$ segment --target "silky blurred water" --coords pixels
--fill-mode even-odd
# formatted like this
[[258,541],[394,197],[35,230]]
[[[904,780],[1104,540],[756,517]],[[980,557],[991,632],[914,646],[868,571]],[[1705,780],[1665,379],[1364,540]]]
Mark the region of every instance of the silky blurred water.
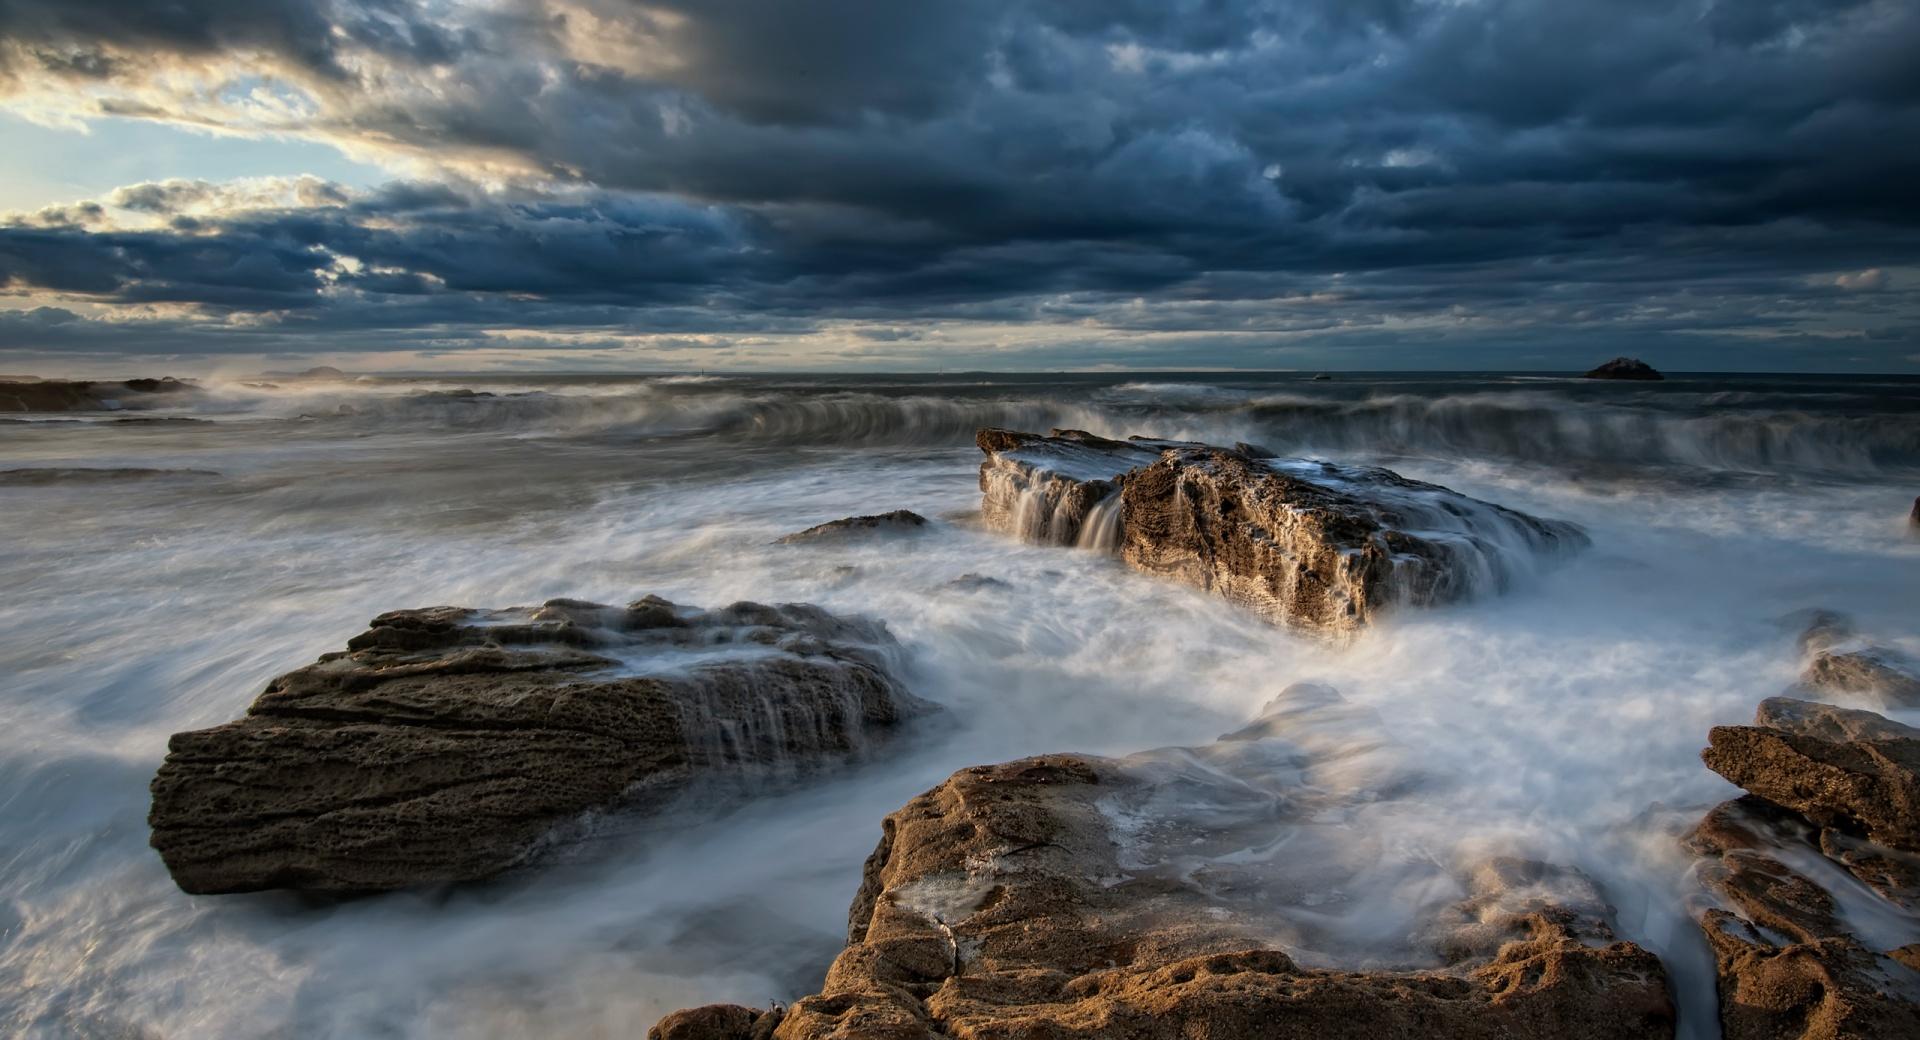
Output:
[[[252,386],[231,382],[168,412],[2,417],[0,470],[116,467],[200,471],[0,481],[0,1031],[37,1037],[639,1036],[662,1012],[697,1002],[781,1002],[811,991],[844,937],[846,910],[884,814],[961,766],[1056,750],[1111,753],[1211,741],[1295,681],[1322,681],[1376,714],[1381,737],[1421,764],[1421,793],[1343,824],[1401,864],[1459,865],[1505,851],[1581,866],[1605,885],[1625,934],[1666,956],[1695,1036],[1712,1029],[1704,952],[1679,904],[1692,889],[1672,834],[1733,790],[1697,761],[1709,726],[1742,721],[1798,672],[1787,612],[1816,605],[1849,611],[1878,642],[1920,652],[1920,545],[1903,527],[1920,482],[1920,380],[1716,376],[1625,386],[1522,376],[1201,376],[1041,376],[447,379]],[[337,648],[382,610],[447,603],[504,607],[562,595],[622,603],[648,593],[709,607],[740,599],[808,601],[884,619],[912,653],[911,687],[947,708],[864,765],[749,804],[708,806],[647,825],[585,861],[496,885],[325,904],[283,894],[197,898],[180,894],[146,845],[146,786],[172,732],[234,718],[273,675]],[[976,527],[976,425],[1254,442],[1278,452],[1373,464],[1589,528],[1593,549],[1495,599],[1398,617],[1343,648],[1294,637],[1194,591],[1130,572],[1102,554],[1017,544]],[[1409,895],[1388,871],[1351,882],[1338,951],[1301,951],[1333,963],[1403,935],[1443,891]],[[902,508],[935,520],[925,536],[817,546],[771,546],[779,535],[839,516]]]

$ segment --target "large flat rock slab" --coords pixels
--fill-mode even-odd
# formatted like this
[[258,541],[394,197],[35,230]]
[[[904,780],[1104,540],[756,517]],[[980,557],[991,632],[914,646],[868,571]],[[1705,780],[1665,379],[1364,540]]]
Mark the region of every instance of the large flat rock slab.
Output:
[[989,525],[1027,540],[1115,551],[1134,568],[1181,580],[1251,607],[1275,622],[1329,632],[1352,631],[1396,606],[1428,606],[1504,590],[1518,575],[1589,544],[1584,532],[1570,523],[1538,518],[1385,470],[1304,459],[1269,457],[1255,449],[1142,439],[1112,440],[1076,431],[1054,431],[1047,436],[990,429],[979,432],[983,516]]
[[709,612],[650,597],[621,608],[561,599],[530,609],[482,610],[446,607],[384,613],[344,651],[274,679],[242,718],[217,727],[175,734],[152,786],[151,841],[181,888],[197,894],[281,888],[347,893],[489,878],[526,863],[593,812],[648,809],[701,777],[777,777],[859,754],[873,736],[928,708],[894,678],[898,646],[881,624],[800,605],[738,604]]
[[1754,726],[1716,726],[1709,734],[1710,746],[1701,753],[1706,764],[1731,782],[1768,801],[1790,809],[1820,825],[1855,834],[1896,849],[1920,852],[1920,731],[1868,712],[1785,698],[1771,698],[1760,705]]

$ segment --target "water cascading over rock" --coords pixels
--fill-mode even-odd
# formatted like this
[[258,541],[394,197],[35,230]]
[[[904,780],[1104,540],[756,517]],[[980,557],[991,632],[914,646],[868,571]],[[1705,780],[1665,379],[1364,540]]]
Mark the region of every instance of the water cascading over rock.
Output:
[[1384,745],[1339,739],[1364,729],[1365,710],[1325,687],[1296,683],[1250,724],[1210,745],[1111,758],[1052,755],[962,770],[887,818],[850,911],[848,944],[830,968],[820,993],[768,1012],[723,1004],[669,1015],[648,1035],[655,1040],[930,1040],[937,1037],[1228,1040],[1276,1037],[1478,1039],[1671,1037],[1675,1015],[1659,959],[1614,934],[1604,894],[1577,870],[1504,855],[1485,859],[1452,878],[1424,875],[1420,888],[1438,897],[1387,958],[1404,966],[1348,969],[1313,965],[1343,941],[1335,923],[1369,903],[1353,884],[1386,850],[1350,822],[1353,810],[1417,789],[1417,771]]
[[1148,439],[1113,440],[1078,431],[1056,430],[1047,435],[984,428],[975,439],[986,456],[980,471],[983,516],[988,525],[1030,541],[1114,551],[1139,570],[1170,576],[1252,607],[1273,620],[1326,632],[1362,627],[1393,605],[1432,605],[1505,589],[1518,574],[1589,543],[1576,525],[1534,517],[1375,467],[1343,466],[1316,460],[1268,457],[1256,449]]
[[527,863],[591,812],[652,810],[697,780],[771,781],[860,754],[871,737],[931,708],[907,692],[897,679],[899,647],[882,624],[798,604],[688,608],[651,596],[621,608],[560,599],[532,609],[481,610],[445,607],[384,613],[340,652],[273,680],[242,718],[213,728],[175,734],[152,786],[151,841],[181,889],[197,894],[281,888],[348,893],[487,878]]

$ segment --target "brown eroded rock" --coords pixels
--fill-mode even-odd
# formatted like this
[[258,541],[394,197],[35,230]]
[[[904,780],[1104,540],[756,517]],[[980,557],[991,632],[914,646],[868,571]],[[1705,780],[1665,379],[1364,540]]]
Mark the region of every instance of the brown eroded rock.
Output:
[[1281,458],[1182,442],[1106,439],[1076,431],[1056,431],[1048,436],[989,429],[981,431],[983,514],[989,525],[1034,541],[1117,549],[1128,564],[1145,571],[1168,575],[1250,606],[1272,620],[1327,632],[1358,628],[1394,604],[1431,605],[1501,588],[1535,561],[1586,546],[1586,536],[1572,524],[1535,518],[1381,469]]
[[1825,649],[1814,651],[1801,677],[1801,682],[1812,689],[1871,696],[1885,707],[1896,708],[1920,706],[1920,667],[1896,651],[1882,647],[1868,647],[1848,652]]
[[1701,757],[1711,769],[1753,794],[1804,815],[1818,825],[1862,836],[1897,849],[1920,852],[1920,731],[1870,713],[1785,698],[1771,698],[1761,704],[1754,726],[1715,726]]
[[779,1010],[764,1011],[739,1005],[717,1004],[682,1010],[670,1014],[648,1030],[647,1040],[769,1040],[785,1014]]
[[524,864],[590,811],[649,808],[699,777],[740,777],[834,761],[859,753],[868,737],[928,708],[892,678],[897,645],[881,624],[800,605],[739,604],[707,612],[648,596],[623,608],[559,599],[534,609],[482,610],[445,607],[384,613],[340,652],[273,680],[241,719],[209,729],[175,734],[152,786],[151,841],[180,887],[196,894],[277,888],[353,893],[485,878]]
[[1920,1035],[1920,974],[1915,974],[1906,949],[1878,952],[1846,928],[1832,894],[1782,860],[1807,855],[1806,822],[1780,807],[1749,795],[1714,808],[1688,838],[1689,847],[1704,858],[1698,873],[1704,885],[1728,907],[1706,910],[1700,922],[1716,961],[1722,1033],[1729,1040],[1869,1040],[1880,1037]]
[[908,510],[901,509],[882,514],[853,516],[827,522],[777,539],[777,544],[791,544],[832,541],[868,534],[894,534],[915,533],[924,528],[927,522],[923,516]]
[[[1491,864],[1469,883],[1469,900],[1437,922],[1435,934],[1453,941],[1425,954],[1431,969],[1355,971],[1305,967],[1279,949],[1262,905],[1276,894],[1247,886],[1230,863],[1216,873],[1194,872],[1189,850],[1206,842],[1215,810],[1194,830],[1157,838],[1156,827],[1182,827],[1179,820],[1141,820],[1141,809],[1157,804],[1157,786],[1193,784],[1209,770],[1179,774],[1176,755],[1137,761],[1054,755],[963,770],[888,817],[850,913],[849,945],[831,967],[821,993],[793,1003],[773,1035],[781,1040],[1125,1038],[1132,1040],[1225,1040],[1288,1036],[1338,1038],[1639,1038],[1671,1036],[1673,1014],[1660,961],[1630,943],[1612,941],[1605,922],[1534,898],[1565,879],[1552,869],[1514,861]],[[1267,805],[1265,829],[1270,839],[1276,825],[1271,802]]]

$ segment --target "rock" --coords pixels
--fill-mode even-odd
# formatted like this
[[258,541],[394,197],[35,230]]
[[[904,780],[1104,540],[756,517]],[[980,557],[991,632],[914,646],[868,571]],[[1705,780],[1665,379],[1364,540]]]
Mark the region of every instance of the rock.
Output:
[[191,383],[167,377],[159,379],[142,378],[116,382],[56,380],[36,380],[20,382],[0,382],[0,411],[25,412],[57,412],[111,410],[121,408],[151,407],[174,403],[181,397],[200,394],[200,389]]
[[1819,650],[1814,653],[1801,676],[1801,682],[1812,689],[1870,696],[1887,708],[1920,707],[1920,667],[1897,651],[1883,647],[1874,646],[1849,652]]
[[1700,922],[1716,961],[1722,1035],[1729,1040],[1835,1040],[1920,1035],[1920,976],[1907,961],[1908,950],[1875,951],[1847,928],[1830,893],[1781,861],[1805,850],[1806,822],[1779,807],[1750,796],[1716,807],[1687,839],[1689,847],[1706,858],[1697,874],[1726,907],[1706,910]]
[[925,527],[927,520],[919,514],[903,509],[875,515],[853,516],[831,521],[779,538],[776,544],[790,544],[842,540],[847,538],[872,534],[893,534],[916,533]]
[[[1605,923],[1533,897],[1562,878],[1553,868],[1516,861],[1489,864],[1469,886],[1469,899],[1437,925],[1459,962],[1429,969],[1361,971],[1306,967],[1274,947],[1265,906],[1277,893],[1240,888],[1226,860],[1221,873],[1193,874],[1192,838],[1205,835],[1214,815],[1159,821],[1178,831],[1161,842],[1138,812],[1207,771],[1174,774],[1170,759],[1141,762],[1055,755],[963,770],[887,818],[851,910],[849,944],[830,968],[821,993],[795,1001],[773,1035],[781,1040],[897,1038],[1099,1038],[1214,1040],[1263,1037],[1375,1038],[1671,1037],[1675,1019],[1660,961],[1631,943],[1613,941]],[[1287,865],[1314,868],[1310,853],[1289,854]]]
[[785,1015],[781,1009],[763,1011],[738,1005],[719,1004],[678,1011],[665,1017],[648,1031],[646,1040],[768,1040]]
[[1920,852],[1920,731],[1874,714],[1784,698],[1771,698],[1761,704],[1754,726],[1715,726],[1702,756],[1709,768],[1753,794],[1803,815],[1818,825],[1861,836],[1897,849]]
[[1037,435],[985,428],[976,439],[987,456],[980,471],[986,523],[1032,541],[1117,549],[1127,563],[1143,571],[1171,576],[1250,606],[1274,621],[1325,631],[1353,630],[1394,605],[1431,605],[1504,588],[1522,569],[1589,544],[1575,525],[1533,517],[1380,469],[1298,459],[1257,457],[1247,451],[1139,438],[1119,442],[1074,430]]
[[1586,536],[1571,524],[1538,519],[1385,470],[1295,459],[1255,459],[1217,448],[1183,446],[1166,449],[1155,463],[1126,477],[1123,500],[1122,557],[1134,568],[1172,577],[1249,606],[1274,621],[1334,632],[1363,626],[1394,605],[1429,606],[1505,589],[1516,574],[1536,561],[1586,546]]
[[1820,608],[1812,608],[1793,612],[1780,619],[1780,625],[1791,631],[1797,631],[1797,645],[1803,655],[1834,648],[1854,638],[1855,628],[1852,618],[1841,612]]
[[1623,357],[1617,357],[1585,373],[1584,378],[1612,380],[1635,380],[1648,381],[1663,380],[1664,376],[1641,360]]
[[1909,531],[1920,536],[1920,496],[1916,496],[1913,506],[1909,514],[1908,521]]
[[[1047,436],[985,427],[976,433],[976,443],[986,455],[979,472],[983,519],[988,526],[1028,541],[1071,546],[1086,543],[1091,547],[1119,521],[1118,483],[1129,471],[1151,464],[1168,442],[1110,440],[1083,431],[1054,429]],[[1112,538],[1098,548],[1113,549]]]
[[696,780],[774,778],[860,754],[871,737],[928,708],[893,679],[898,646],[882,625],[801,605],[739,604],[707,612],[648,596],[623,608],[555,599],[536,609],[481,610],[445,607],[384,613],[340,652],[273,680],[239,721],[174,735],[152,787],[151,840],[181,889],[197,894],[281,888],[347,893],[486,878],[525,864],[581,826],[588,813],[652,810]]

